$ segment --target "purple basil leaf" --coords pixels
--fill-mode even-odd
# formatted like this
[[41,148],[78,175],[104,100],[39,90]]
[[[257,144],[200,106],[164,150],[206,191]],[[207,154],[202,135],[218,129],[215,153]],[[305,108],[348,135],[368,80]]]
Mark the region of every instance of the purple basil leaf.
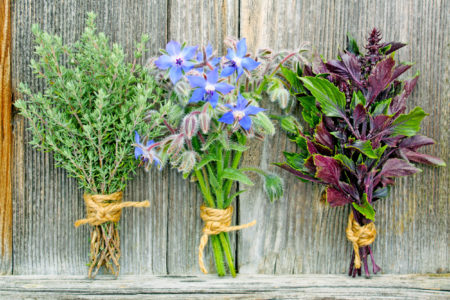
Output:
[[341,171],[341,168],[338,161],[331,157],[319,155],[314,155],[314,163],[316,167],[316,172],[315,177],[318,178],[327,183],[338,185],[339,180]]
[[420,153],[407,149],[403,149],[401,150],[400,150],[405,157],[409,160],[414,162],[419,163],[437,166],[446,166],[445,162],[441,159],[430,155]]
[[411,68],[411,66],[410,64],[406,65],[407,64],[404,64],[397,66],[394,70],[391,80],[391,82],[397,78],[409,69]]
[[381,46],[384,47],[390,45],[391,47],[385,53],[385,55],[388,55],[393,52],[405,46],[406,46],[406,44],[398,42],[388,42],[390,43],[385,43]]
[[411,175],[415,173],[420,172],[421,170],[415,167],[406,161],[401,159],[393,158],[387,160],[382,168],[382,169],[378,175],[378,176],[391,177],[397,177]]
[[341,53],[340,55],[342,60],[331,60],[325,64],[330,73],[335,74],[345,79],[349,79],[353,81],[357,85],[362,88],[361,77],[361,65],[355,55],[351,53]]
[[359,201],[359,195],[358,190],[353,184],[349,184],[341,181],[339,183],[339,188],[344,192],[351,196],[354,199]]
[[367,115],[366,110],[363,104],[359,103],[361,104],[356,105],[356,106],[353,112],[353,119],[354,127],[358,127],[358,125],[362,123],[365,119],[366,120]]
[[325,127],[324,123],[322,120],[316,127],[314,137],[317,142],[329,148],[329,149],[333,149],[334,148],[333,137],[328,131]]
[[273,164],[293,174],[298,177],[308,181],[319,183],[323,183],[321,181],[316,179],[309,175],[303,173],[297,170],[296,170],[285,163],[277,163]]
[[413,78],[405,81],[403,91],[401,94],[394,97],[391,102],[389,110],[389,114],[400,114],[404,112],[406,108],[406,100],[409,96],[417,83],[418,79],[418,75]]
[[419,135],[416,135],[411,137],[402,140],[402,141],[399,145],[400,148],[407,148],[412,150],[414,151],[423,146],[436,144],[434,140],[428,137]]
[[368,79],[368,85],[366,98],[368,101],[365,107],[367,107],[373,102],[380,92],[384,90],[391,81],[393,73],[393,69],[395,65],[395,61],[390,57],[383,60],[378,63],[373,69]]
[[331,187],[327,187],[326,192],[326,198],[331,207],[342,206],[344,205],[352,202],[352,199],[345,193],[336,189],[337,188]]

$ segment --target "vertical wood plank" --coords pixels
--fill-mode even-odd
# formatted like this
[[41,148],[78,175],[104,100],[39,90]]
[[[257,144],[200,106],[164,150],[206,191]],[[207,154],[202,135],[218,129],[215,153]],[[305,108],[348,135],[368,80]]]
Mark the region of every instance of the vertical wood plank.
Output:
[[11,179],[12,136],[11,117],[12,113],[11,102],[12,98],[11,87],[10,58],[11,60],[11,43],[10,0],[2,0],[0,3],[0,159],[1,163],[0,168],[0,274],[10,274],[12,271],[12,189]]
[[[56,168],[51,154],[36,151],[27,143],[30,139],[26,122],[17,114],[14,118],[14,187],[13,192],[14,214],[14,274],[86,274],[89,250],[89,225],[74,229],[73,222],[85,215],[82,197],[83,191],[78,188],[75,180],[67,177],[65,170]],[[166,43],[167,2],[158,0],[146,1],[125,1],[113,0],[91,1],[72,0],[68,1],[18,0],[12,3],[13,48],[12,63],[12,81],[15,98],[21,98],[16,89],[20,82],[25,82],[35,91],[42,91],[44,87],[43,82],[36,80],[29,66],[33,53],[33,37],[31,33],[31,25],[36,22],[45,30],[61,36],[64,43],[70,43],[78,39],[82,33],[87,11],[97,12],[97,30],[105,32],[112,42],[120,43],[127,54],[132,54],[134,42],[140,39],[141,34],[146,33],[150,36],[149,47],[153,55]],[[143,209],[125,209],[120,223],[122,243],[121,274],[166,274],[167,200],[167,174],[154,171],[147,173],[140,170],[136,181],[131,181],[124,194],[124,201],[133,201],[150,200],[152,207]]]
[[[167,217],[168,221],[168,274],[201,274],[198,264],[198,245],[202,232],[203,223],[200,218],[199,210],[203,201],[201,193],[197,188],[195,184],[183,179],[180,173],[171,170],[168,180],[169,195],[168,204],[169,208]],[[176,40],[180,42],[186,42],[190,45],[206,45],[210,42],[215,50],[216,48],[221,56],[225,53],[225,47],[223,41],[226,36],[238,36],[238,0],[207,1],[195,0],[182,0],[180,1],[169,1],[168,40]],[[211,251],[208,246],[205,252],[205,265],[212,274],[215,269]],[[234,233],[229,233],[234,247]]]
[[[264,1],[241,0],[240,12],[241,37],[247,37],[252,49],[264,46],[279,49],[296,47],[300,43],[308,39],[326,59],[336,58],[339,49],[345,48],[345,33],[350,32],[360,43],[366,38],[370,29],[376,26],[381,29],[386,41],[397,40],[409,43],[408,48],[397,51],[401,61],[417,61],[408,77],[417,70],[421,70],[421,78],[408,104],[410,109],[417,105],[422,106],[431,115],[425,120],[422,132],[436,140],[439,144],[424,150],[430,154],[438,156],[449,162],[449,123],[448,67],[445,67],[448,56],[448,16],[449,2],[436,0],[430,1]],[[319,202],[320,189],[316,185],[301,182],[267,164],[283,160],[281,151],[296,151],[294,147],[281,132],[264,143],[262,148],[246,154],[244,164],[266,167],[282,176],[285,181],[285,198],[271,205],[265,198],[261,186],[256,185],[240,196],[240,214],[243,218],[256,217],[259,222],[256,226],[239,233],[239,260],[241,273],[342,273],[346,271],[350,257],[350,246],[345,237],[345,230],[348,208],[332,208]],[[385,273],[449,272],[450,266],[448,241],[449,179],[449,168],[437,168],[423,167],[424,172],[398,181],[389,198],[374,205],[377,211],[376,224],[379,233],[374,245],[375,257]]]

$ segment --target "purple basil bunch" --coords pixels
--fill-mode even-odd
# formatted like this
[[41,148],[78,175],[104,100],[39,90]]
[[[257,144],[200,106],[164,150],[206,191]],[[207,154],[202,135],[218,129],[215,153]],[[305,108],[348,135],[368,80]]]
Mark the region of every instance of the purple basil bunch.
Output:
[[[410,175],[420,171],[413,163],[419,163],[437,166],[446,166],[443,160],[417,151],[424,146],[434,144],[432,139],[418,134],[421,121],[427,114],[418,106],[407,112],[406,102],[417,82],[419,75],[407,80],[402,80],[398,77],[411,68],[411,64],[398,64],[394,59],[394,52],[406,45],[398,42],[382,43],[380,31],[373,29],[365,47],[367,53],[361,53],[355,41],[349,36],[347,49],[340,54],[338,60],[322,61],[318,56],[314,64],[292,71],[297,76],[290,76],[288,84],[292,87],[291,92],[302,105],[302,118],[308,124],[304,130],[296,121],[286,118],[282,124],[298,147],[298,151],[293,153],[284,152],[286,162],[276,164],[303,180],[319,183],[326,186],[325,195],[327,202],[332,206],[342,206],[350,203],[355,222],[361,226],[367,225],[374,221],[375,213],[373,203],[388,196],[389,187],[394,184],[395,178]],[[361,264],[354,263],[355,255],[361,258],[367,277],[369,273],[367,259],[370,254],[374,273],[380,270],[374,260],[370,245],[359,246],[359,253],[353,252],[349,275],[361,274]]]

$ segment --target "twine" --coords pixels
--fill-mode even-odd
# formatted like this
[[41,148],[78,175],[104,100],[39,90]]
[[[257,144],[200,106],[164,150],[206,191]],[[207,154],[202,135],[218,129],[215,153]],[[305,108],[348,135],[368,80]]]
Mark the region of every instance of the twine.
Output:
[[346,230],[346,234],[347,238],[353,245],[353,249],[355,254],[354,263],[356,269],[361,269],[361,260],[359,251],[359,247],[367,246],[373,243],[376,237],[377,232],[376,231],[375,224],[372,222],[362,226],[357,222],[354,218],[353,212],[350,212],[348,220],[348,224]]
[[203,205],[200,208],[200,215],[201,219],[205,222],[203,229],[203,234],[200,240],[198,257],[199,261],[199,265],[202,272],[206,274],[208,273],[204,265],[203,256],[204,249],[208,241],[209,235],[216,235],[222,232],[226,232],[235,231],[253,226],[257,223],[255,220],[249,223],[237,226],[230,226],[233,212],[233,207],[231,206],[225,209],[216,209],[207,207]]
[[150,205],[149,201],[135,202],[122,202],[122,192],[117,192],[107,195],[102,195],[100,194],[96,195],[84,194],[83,196],[86,206],[87,218],[78,220],[75,223],[75,227],[85,224],[89,224],[93,226],[99,225],[108,222],[117,222],[120,220],[122,208],[127,207],[147,207]]

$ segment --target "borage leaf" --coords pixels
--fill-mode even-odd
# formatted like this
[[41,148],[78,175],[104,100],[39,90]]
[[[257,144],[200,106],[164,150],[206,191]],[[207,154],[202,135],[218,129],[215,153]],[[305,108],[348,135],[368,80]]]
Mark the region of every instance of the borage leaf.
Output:
[[239,170],[230,168],[227,168],[223,170],[222,178],[234,180],[250,186],[253,186],[254,184],[244,173]]

